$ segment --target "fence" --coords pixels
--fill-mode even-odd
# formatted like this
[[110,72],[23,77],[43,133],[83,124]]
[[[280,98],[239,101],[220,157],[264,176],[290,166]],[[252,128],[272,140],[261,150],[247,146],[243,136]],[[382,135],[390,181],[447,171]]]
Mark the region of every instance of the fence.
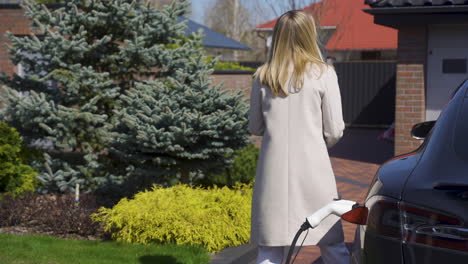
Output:
[[341,92],[344,118],[346,123],[351,126],[366,126],[383,127],[391,125],[394,121],[395,111],[396,62],[340,62],[334,64],[338,76]]

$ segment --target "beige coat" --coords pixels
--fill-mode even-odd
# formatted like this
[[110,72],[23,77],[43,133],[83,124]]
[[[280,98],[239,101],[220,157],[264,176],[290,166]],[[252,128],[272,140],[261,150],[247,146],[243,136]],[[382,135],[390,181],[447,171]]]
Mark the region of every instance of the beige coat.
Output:
[[[289,87],[290,95],[275,97],[267,86],[260,84],[257,78],[253,82],[250,99],[249,129],[252,134],[263,136],[253,193],[251,227],[251,243],[264,246],[285,246],[290,245],[295,234],[307,217],[337,197],[337,188],[327,149],[334,145],[342,136],[344,128],[340,94],[336,73],[332,67],[327,66],[320,75],[317,65],[308,68],[303,87],[298,93]],[[343,233],[338,216],[329,216],[316,229],[311,229],[303,245],[329,244],[343,241]],[[302,242],[303,236],[298,241]]]

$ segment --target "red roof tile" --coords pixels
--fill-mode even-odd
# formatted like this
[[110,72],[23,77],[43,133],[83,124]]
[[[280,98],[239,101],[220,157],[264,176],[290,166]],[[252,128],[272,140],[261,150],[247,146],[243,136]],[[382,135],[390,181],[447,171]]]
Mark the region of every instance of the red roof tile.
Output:
[[[326,50],[368,50],[397,49],[397,30],[390,28],[374,24],[373,20],[373,16],[362,11],[362,9],[369,8],[364,2],[364,0],[325,0],[308,6],[302,10],[314,14],[315,17],[319,17],[321,27],[336,27],[336,31],[326,45]],[[267,22],[256,27],[259,30],[272,30],[278,18]]]

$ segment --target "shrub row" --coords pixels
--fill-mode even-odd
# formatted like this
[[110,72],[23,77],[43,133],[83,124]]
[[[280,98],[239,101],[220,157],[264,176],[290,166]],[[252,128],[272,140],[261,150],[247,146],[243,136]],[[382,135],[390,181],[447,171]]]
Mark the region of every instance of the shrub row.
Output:
[[[255,72],[257,70],[253,68],[240,65],[239,62],[233,62],[221,61],[217,61],[213,68],[216,70],[242,70]],[[210,63],[214,58],[213,56],[206,56],[206,62]]]

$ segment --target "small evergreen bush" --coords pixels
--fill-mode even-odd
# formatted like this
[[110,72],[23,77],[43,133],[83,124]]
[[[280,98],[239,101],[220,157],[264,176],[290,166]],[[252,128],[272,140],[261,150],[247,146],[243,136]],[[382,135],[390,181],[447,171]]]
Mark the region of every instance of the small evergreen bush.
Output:
[[197,245],[202,246],[210,252],[217,252],[227,247],[240,245],[248,242],[250,237],[250,221],[252,192],[251,185],[245,185],[237,184],[234,189],[213,187],[209,189],[184,185],[178,185],[168,188],[164,188],[155,185],[151,191],[140,192],[132,199],[125,198],[112,208],[100,208],[98,213],[91,216],[95,221],[101,222],[105,230],[112,233],[112,237],[118,241],[147,244],[152,243],[174,243],[180,245]]
[[254,180],[256,173],[256,169],[259,156],[259,148],[253,144],[249,144],[248,146],[235,152],[234,157],[234,161],[232,165],[224,169],[224,172],[220,174],[211,174],[199,180],[198,184],[205,186],[210,186],[215,185],[220,187],[224,186],[233,187],[237,182],[246,184],[250,183]]
[[4,122],[0,122],[0,193],[8,193],[12,195],[20,195],[26,192],[33,192],[38,183],[36,176],[37,173],[29,166],[24,163],[24,159],[22,158],[26,156],[22,147],[22,140],[20,137],[18,132],[14,128],[10,127]]

